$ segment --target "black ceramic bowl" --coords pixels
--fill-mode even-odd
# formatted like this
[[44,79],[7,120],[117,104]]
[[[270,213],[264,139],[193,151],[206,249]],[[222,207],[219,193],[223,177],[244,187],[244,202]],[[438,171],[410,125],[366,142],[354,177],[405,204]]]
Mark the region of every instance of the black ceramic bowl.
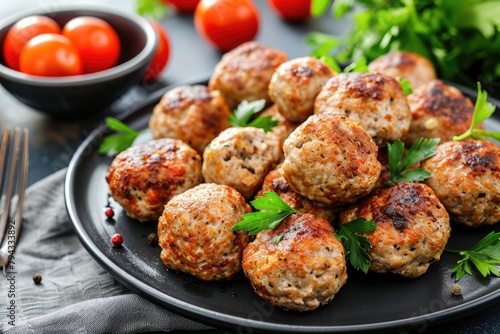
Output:
[[113,7],[90,5],[61,5],[55,10],[37,10],[27,11],[10,17],[0,22],[0,48],[2,48],[4,39],[10,27],[21,18],[32,15],[45,15],[51,17],[62,26],[71,19],[78,16],[92,16],[100,18],[111,24],[118,34],[121,42],[121,54],[118,64],[110,69],[93,73],[74,76],[60,77],[45,77],[29,75],[11,69],[4,64],[3,50],[0,54],[0,83],[5,89],[19,100],[29,106],[40,111],[48,113],[54,116],[68,118],[90,116],[96,115],[134,85],[140,82],[155,53],[157,42],[155,30],[147,20],[134,13],[122,11]]

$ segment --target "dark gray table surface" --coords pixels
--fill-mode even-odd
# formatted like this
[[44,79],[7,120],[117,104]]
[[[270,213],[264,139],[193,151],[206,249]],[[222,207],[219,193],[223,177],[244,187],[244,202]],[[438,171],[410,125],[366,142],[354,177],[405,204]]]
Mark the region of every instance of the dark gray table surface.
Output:
[[[171,56],[168,67],[158,81],[147,86],[135,86],[122,98],[103,110],[99,116],[81,120],[65,121],[51,118],[22,104],[0,87],[0,131],[17,126],[30,128],[31,137],[30,146],[31,150],[29,184],[33,183],[67,166],[73,154],[83,139],[99,124],[106,115],[118,116],[130,112],[157,90],[167,86],[208,77],[222,54],[207,44],[194,30],[192,16],[172,14],[160,21],[169,33],[171,45]],[[321,18],[293,24],[284,22],[271,12],[264,1],[256,0],[261,12],[261,27],[256,40],[286,52],[290,58],[307,55],[310,50],[304,42],[304,36],[308,31],[316,30],[340,35],[350,28],[349,18],[338,22],[327,13]],[[479,309],[473,315],[465,315],[461,318],[452,322],[436,324],[432,321],[424,323],[411,333],[469,333],[473,334],[486,333],[500,333],[500,304],[496,303]],[[38,7],[53,8],[65,3],[91,3],[106,4],[133,11],[134,0],[89,0],[85,1],[29,0],[6,1],[2,0],[0,4],[0,20],[20,11]]]

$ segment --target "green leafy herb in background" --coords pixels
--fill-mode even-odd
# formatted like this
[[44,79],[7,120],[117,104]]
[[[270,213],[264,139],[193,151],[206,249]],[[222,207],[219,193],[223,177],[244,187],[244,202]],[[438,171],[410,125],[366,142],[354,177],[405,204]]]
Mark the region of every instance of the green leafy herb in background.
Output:
[[118,135],[109,135],[104,138],[98,149],[99,154],[109,153],[116,154],[121,152],[131,146],[134,140],[142,133],[131,128],[122,122],[112,117],[107,117],[106,122],[108,128],[119,133]]
[[307,36],[306,42],[312,46],[312,54],[332,54],[340,63],[354,61],[364,56],[370,61],[393,50],[406,50],[418,53],[430,59],[434,64],[440,78],[473,87],[477,80],[491,83],[500,80],[500,63],[497,58],[500,53],[500,7],[497,0],[391,0],[334,0],[332,8],[334,19],[342,18],[347,14],[352,14],[353,28],[343,37],[313,32]]
[[481,85],[478,81],[477,96],[472,121],[469,129],[462,135],[453,137],[453,141],[462,140],[470,136],[475,139],[485,139],[488,137],[498,140],[500,140],[500,132],[496,132],[475,128],[487,119],[494,113],[495,109],[495,105],[487,101],[488,96],[486,92],[481,89]]
[[436,153],[436,147],[439,142],[439,138],[429,139],[420,138],[409,149],[405,155],[404,152],[405,147],[403,142],[399,139],[393,144],[388,143],[388,151],[391,179],[385,183],[386,187],[402,181],[413,182],[422,181],[431,175],[428,171],[422,168],[419,168],[408,170],[410,166],[432,156]]
[[260,116],[254,119],[252,119],[253,116],[264,109],[266,103],[265,99],[255,100],[256,101],[249,102],[245,100],[241,102],[230,117],[229,122],[232,126],[243,127],[255,127],[263,129],[266,133],[270,131],[275,126],[280,122],[270,116]]
[[367,251],[372,248],[372,246],[366,237],[358,235],[360,233],[365,233],[373,231],[376,229],[376,225],[371,221],[367,221],[367,218],[360,217],[346,224],[339,224],[339,230],[335,235],[340,242],[341,240],[346,252],[346,259],[348,259],[350,264],[356,269],[360,269],[365,273],[367,273],[370,265],[371,259]]
[[138,14],[142,16],[149,17],[156,19],[159,19],[163,17],[168,15],[169,11],[167,5],[159,0],[136,0],[135,5],[135,9]]
[[403,91],[405,95],[409,95],[413,93],[413,91],[411,87],[411,84],[409,80],[402,79],[399,77],[398,76],[397,80],[400,84]]
[[457,250],[445,249],[446,252],[459,254],[462,258],[452,267],[451,272],[455,274],[456,281],[458,281],[466,274],[473,275],[471,265],[473,265],[481,274],[484,278],[489,275],[500,276],[499,269],[495,266],[500,265],[500,232],[495,233],[491,232],[481,240],[473,247],[467,250]]

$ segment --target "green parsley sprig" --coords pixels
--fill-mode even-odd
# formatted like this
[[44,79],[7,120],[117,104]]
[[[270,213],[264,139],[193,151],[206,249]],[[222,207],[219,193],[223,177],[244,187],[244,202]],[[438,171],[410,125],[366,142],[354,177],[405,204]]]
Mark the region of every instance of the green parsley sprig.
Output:
[[135,9],[138,14],[142,16],[151,17],[155,19],[159,19],[168,15],[169,14],[169,10],[167,5],[159,0],[136,0],[135,5]]
[[229,122],[232,126],[241,127],[254,127],[263,129],[266,133],[270,131],[275,126],[279,123],[279,121],[270,116],[260,116],[252,120],[252,117],[257,113],[264,109],[266,103],[265,99],[262,99],[249,102],[245,100],[241,102],[230,117]]
[[[261,211],[244,214],[241,221],[234,225],[232,231],[248,231],[251,236],[267,229],[275,229],[281,222],[292,214],[302,212],[289,206],[274,192],[264,192],[264,196],[258,197],[250,203],[254,208]],[[346,257],[355,269],[361,269],[365,274],[368,270],[371,260],[367,251],[372,247],[369,241],[366,237],[358,235],[360,233],[365,233],[373,231],[376,227],[374,223],[363,218],[358,218],[349,223],[340,225],[339,232],[335,234],[336,238],[342,243],[346,251]],[[277,244],[283,239],[284,235],[279,235],[272,241]]]
[[492,138],[496,140],[500,140],[500,132],[489,131],[482,129],[477,129],[476,127],[486,120],[494,113],[496,108],[495,105],[487,101],[488,96],[487,92],[481,89],[481,85],[478,81],[477,96],[472,121],[469,129],[462,135],[453,137],[454,141],[462,140],[470,136],[474,139],[487,139],[487,137]]
[[436,147],[439,142],[440,138],[429,139],[419,138],[409,149],[405,155],[404,152],[404,143],[399,140],[392,144],[388,143],[388,151],[391,179],[383,184],[389,186],[399,182],[415,182],[422,181],[431,176],[431,174],[426,170],[422,168],[418,168],[410,170],[407,169],[414,164],[419,162],[432,156],[436,153]]
[[107,153],[116,154],[121,152],[131,146],[134,140],[142,133],[133,129],[124,123],[112,117],[107,117],[105,121],[109,129],[121,133],[117,135],[109,135],[104,137],[103,140],[98,149],[98,154],[103,154]]
[[450,271],[455,274],[455,280],[458,281],[466,274],[473,275],[471,265],[473,265],[480,273],[484,277],[491,275],[499,277],[500,273],[497,265],[500,265],[500,232],[495,233],[491,232],[481,240],[473,247],[467,250],[457,250],[445,249],[446,252],[459,254],[462,258],[454,265]]
[[376,225],[372,222],[363,217],[354,220],[346,224],[339,224],[339,230],[335,235],[340,242],[341,240],[346,252],[346,258],[355,269],[360,269],[366,274],[368,271],[370,265],[371,259],[367,251],[373,247],[366,237],[358,235],[360,233],[365,233],[373,231],[376,229]]
[[254,235],[266,229],[273,229],[279,225],[282,221],[294,213],[298,213],[299,211],[294,209],[289,206],[274,192],[264,192],[264,196],[259,196],[250,203],[254,208],[262,211],[249,213],[242,216],[243,220],[239,222],[232,227],[233,231],[243,230],[248,231],[250,235]]
[[396,79],[399,83],[405,95],[409,95],[413,93],[413,92],[410,81],[405,79],[400,78],[402,77],[397,77]]

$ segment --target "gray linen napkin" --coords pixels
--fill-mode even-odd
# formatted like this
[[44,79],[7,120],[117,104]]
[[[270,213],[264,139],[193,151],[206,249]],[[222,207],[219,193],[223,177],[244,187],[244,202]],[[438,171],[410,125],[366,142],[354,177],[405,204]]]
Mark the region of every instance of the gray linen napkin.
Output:
[[[74,232],[65,209],[63,187],[66,170],[62,170],[33,185],[28,189],[22,230],[14,256],[6,271],[6,275],[0,273],[0,333],[130,333],[176,331],[215,333],[210,327],[187,319],[166,310],[131,292],[116,281],[87,253]],[[35,284],[32,277],[36,272],[42,275],[41,284]]]

